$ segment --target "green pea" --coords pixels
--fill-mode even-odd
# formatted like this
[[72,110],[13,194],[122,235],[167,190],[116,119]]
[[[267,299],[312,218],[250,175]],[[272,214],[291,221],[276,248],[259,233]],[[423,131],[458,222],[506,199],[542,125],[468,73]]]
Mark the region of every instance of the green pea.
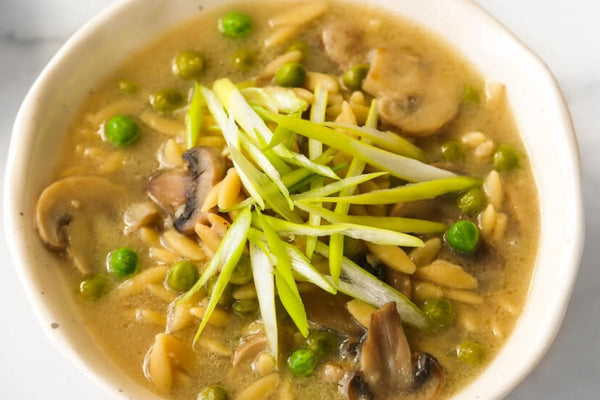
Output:
[[317,363],[317,356],[313,350],[307,349],[297,349],[288,357],[287,362],[289,368],[293,374],[300,377],[304,377],[312,374]]
[[196,400],[228,400],[229,396],[225,388],[219,385],[212,385],[203,390],[198,396]]
[[168,89],[162,89],[150,96],[150,102],[154,109],[159,112],[166,113],[171,112],[184,105],[185,101],[184,97],[178,90],[174,89],[166,88]]
[[108,271],[118,278],[125,278],[132,275],[137,271],[138,265],[138,254],[130,248],[124,247],[116,250],[109,254],[108,267]]
[[483,210],[486,204],[486,196],[484,192],[479,188],[472,188],[458,197],[457,201],[457,205],[460,210],[464,213],[470,215],[474,215],[478,213]]
[[256,61],[256,56],[255,52],[249,49],[244,48],[240,48],[235,51],[232,55],[232,62],[236,69],[243,72],[250,70],[254,65]]
[[196,266],[191,262],[187,260],[182,260],[172,265],[169,270],[167,276],[167,283],[170,288],[178,292],[186,292],[193,286],[198,279],[198,272]]
[[423,307],[423,311],[429,318],[436,327],[442,328],[448,325],[453,321],[455,314],[455,310],[453,304],[448,299],[442,298],[435,298],[425,301]]
[[342,77],[342,81],[346,88],[350,90],[361,90],[362,84],[368,73],[369,69],[369,65],[365,64],[357,64],[344,73]]
[[461,96],[462,101],[467,104],[479,104],[480,102],[480,96],[479,91],[476,87],[472,86],[465,86],[462,91]]
[[228,13],[219,20],[218,24],[220,32],[225,36],[231,38],[242,38],[247,36],[251,33],[253,26],[252,19],[244,13],[234,11]]
[[198,78],[201,73],[205,70],[205,58],[197,52],[193,50],[185,50],[178,54],[174,60],[173,69],[176,75],[183,79],[188,80]]
[[234,270],[230,279],[230,283],[237,285],[242,285],[250,282],[253,278],[253,274],[251,266],[250,257],[242,255],[237,265]]
[[287,62],[280,67],[275,76],[275,81],[277,85],[284,87],[299,87],[303,85],[306,79],[306,70],[300,63],[296,62]]
[[493,156],[493,163],[496,170],[501,171],[509,171],[515,169],[519,164],[519,156],[515,149],[509,145],[503,144],[498,146]]
[[477,249],[479,242],[479,232],[477,226],[472,222],[468,220],[462,220],[455,223],[449,227],[445,234],[445,241],[454,250],[465,253],[470,253]]
[[240,317],[249,317],[254,315],[258,312],[259,306],[257,299],[240,299],[233,301],[231,307],[234,313]]
[[322,358],[334,352],[338,344],[338,340],[335,334],[327,331],[319,331],[309,335],[307,342],[309,349],[313,350],[316,355],[320,358]]
[[304,42],[299,41],[294,43],[293,43],[286,49],[286,53],[293,51],[299,51],[302,53],[303,57],[305,57],[310,53],[310,49],[308,45]]
[[80,283],[79,287],[79,291],[82,296],[88,299],[96,299],[102,296],[108,289],[109,285],[109,281],[107,276],[102,274],[92,274],[83,279]]
[[139,89],[139,85],[135,82],[130,80],[124,79],[122,79],[118,81],[118,87],[119,89],[122,93],[130,95],[136,93]]
[[[232,294],[232,289],[231,285],[226,285],[226,286],[221,295],[218,301],[219,306],[228,307],[231,305],[233,299]],[[218,277],[215,276],[209,280],[206,286],[207,290],[207,294],[210,296],[217,281]]]
[[105,123],[104,132],[106,139],[112,144],[118,147],[125,147],[133,143],[139,137],[139,129],[137,124],[130,116],[118,115],[111,118]]
[[455,162],[460,160],[464,158],[464,153],[462,145],[457,141],[447,141],[441,145],[441,152],[445,160],[449,162]]
[[462,342],[457,346],[456,351],[456,355],[459,360],[463,362],[468,364],[475,365],[481,363],[484,357],[486,352],[484,347],[478,343],[474,341],[467,340]]

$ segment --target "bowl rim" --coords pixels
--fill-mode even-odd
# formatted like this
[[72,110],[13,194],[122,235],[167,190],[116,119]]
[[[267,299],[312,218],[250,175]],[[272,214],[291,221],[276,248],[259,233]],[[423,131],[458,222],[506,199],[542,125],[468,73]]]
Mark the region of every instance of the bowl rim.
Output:
[[[558,307],[544,323],[545,329],[526,356],[527,367],[511,371],[502,388],[495,388],[493,394],[495,398],[502,398],[515,388],[537,365],[551,345],[559,330],[568,306],[568,301],[573,289],[584,245],[584,219],[582,201],[580,162],[576,136],[567,105],[556,80],[545,63],[499,21],[473,0],[453,0],[455,4],[484,23],[493,33],[511,41],[523,54],[523,60],[538,69],[550,96],[545,100],[556,113],[555,117],[563,134],[565,158],[569,161],[570,190],[572,203],[568,212],[571,218],[569,229],[570,240],[565,244],[564,261],[569,266],[563,286],[559,288],[554,302]],[[4,194],[4,223],[6,232],[22,232],[22,219],[18,212],[22,199],[21,189],[26,177],[25,169],[19,168],[24,163],[19,154],[36,140],[36,134],[30,127],[32,110],[37,107],[36,98],[46,82],[61,65],[62,60],[75,53],[82,43],[96,34],[98,29],[126,10],[143,6],[145,0],[124,0],[113,3],[87,22],[69,38],[42,71],[31,87],[18,111],[12,131],[5,175]],[[31,267],[23,254],[27,247],[22,234],[6,235],[9,249],[19,277],[38,320],[47,336],[66,358],[76,365],[94,382],[112,396],[126,399],[126,394],[117,391],[113,383],[86,364],[62,332],[51,328],[47,318],[55,313],[33,283]],[[475,382],[481,379],[482,374],[455,396],[460,399]],[[372,1],[384,5],[385,0]],[[462,53],[463,57],[469,59],[469,54]]]

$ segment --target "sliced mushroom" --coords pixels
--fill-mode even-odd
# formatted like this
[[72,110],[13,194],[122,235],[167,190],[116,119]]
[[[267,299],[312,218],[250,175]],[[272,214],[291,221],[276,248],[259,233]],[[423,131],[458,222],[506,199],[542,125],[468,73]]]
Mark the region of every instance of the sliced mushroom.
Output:
[[182,210],[186,203],[186,193],[188,188],[193,185],[193,180],[191,176],[187,171],[179,169],[174,169],[159,172],[150,178],[147,187],[147,191],[151,199],[157,204],[169,215],[173,216]]
[[173,226],[179,231],[185,234],[192,233],[196,224],[202,216],[201,208],[210,189],[224,177],[225,171],[225,160],[218,150],[212,147],[196,147],[184,152],[183,157],[186,166],[185,170],[178,169],[162,171],[152,177],[148,183],[148,194],[162,209],[174,219]]
[[348,400],[373,400],[374,398],[373,394],[370,389],[368,385],[358,372],[352,372],[346,377],[346,381],[343,385],[343,392],[346,396]]
[[327,293],[321,292],[316,293],[310,292],[302,295],[303,301],[309,322],[313,323],[323,328],[329,329],[350,336],[361,336],[364,332],[364,328],[354,320],[346,308],[346,304],[350,298],[339,294],[335,296]]
[[361,350],[360,367],[362,376],[375,395],[382,398],[392,393],[401,393],[406,392],[413,388],[414,382],[412,356],[395,303],[387,304],[372,314],[369,329]]
[[370,55],[371,62],[369,72],[363,83],[363,90],[379,99],[379,110],[383,121],[397,127],[405,134],[415,136],[424,136],[433,134],[454,118],[458,111],[459,101],[455,84],[445,77],[441,71],[427,64],[417,55],[407,50],[399,49],[376,48]]
[[435,357],[427,353],[421,353],[416,356],[414,373],[415,381],[415,391],[418,391],[423,399],[427,400],[436,398],[444,383],[444,375],[441,366]]
[[124,188],[105,178],[88,176],[75,176],[62,179],[53,183],[43,191],[37,202],[35,223],[41,240],[48,248],[65,253],[74,263],[77,268],[84,274],[91,272],[91,268],[86,261],[89,248],[93,242],[93,224],[101,223],[101,219],[97,218],[100,214],[111,214],[114,210],[115,199],[121,199],[126,193]]
[[368,50],[364,40],[364,33],[355,25],[345,22],[337,22],[331,24],[324,29],[321,36],[325,51],[329,58],[337,64],[344,70],[360,62],[365,62]]

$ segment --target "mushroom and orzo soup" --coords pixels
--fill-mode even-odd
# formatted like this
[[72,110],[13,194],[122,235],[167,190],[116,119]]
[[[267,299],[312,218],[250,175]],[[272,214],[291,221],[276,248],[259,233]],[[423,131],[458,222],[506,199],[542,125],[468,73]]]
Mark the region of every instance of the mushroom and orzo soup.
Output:
[[300,3],[260,1],[204,11],[133,55],[89,95],[70,127],[54,180],[39,196],[35,223],[42,241],[65,258],[63,271],[92,334],[121,371],[168,399],[440,399],[450,397],[480,373],[503,345],[522,309],[537,248],[539,221],[536,184],[500,83],[483,79],[463,58],[431,33],[407,21],[357,4],[317,1]]

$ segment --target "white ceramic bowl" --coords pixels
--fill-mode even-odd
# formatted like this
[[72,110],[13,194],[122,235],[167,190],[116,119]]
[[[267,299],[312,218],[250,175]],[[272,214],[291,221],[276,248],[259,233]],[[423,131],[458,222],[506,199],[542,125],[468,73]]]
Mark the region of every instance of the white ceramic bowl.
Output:
[[[493,399],[503,397],[532,370],[554,339],[564,315],[578,268],[583,241],[583,226],[579,164],[576,142],[569,114],[557,84],[544,64],[500,24],[470,0],[441,1],[437,0],[371,0],[370,2],[414,20],[443,36],[450,44],[459,49],[486,77],[506,84],[508,97],[532,163],[541,199],[541,238],[538,258],[526,306],[513,333],[502,350],[482,375],[454,398],[459,399]],[[118,65],[129,52],[146,44],[150,38],[198,12],[198,2],[190,0],[124,0],[98,15],[68,41],[44,70],[31,89],[21,107],[14,126],[5,181],[5,224],[11,251],[30,300],[43,326],[56,345],[114,398],[155,398],[147,390],[118,373],[99,350],[84,327],[70,296],[55,270],[59,266],[47,257],[32,224],[35,201],[42,189],[50,183],[63,133],[70,118],[87,93],[109,71]],[[206,8],[224,4],[224,0],[204,0],[201,5]],[[55,323],[59,325],[58,329],[49,328]]]

